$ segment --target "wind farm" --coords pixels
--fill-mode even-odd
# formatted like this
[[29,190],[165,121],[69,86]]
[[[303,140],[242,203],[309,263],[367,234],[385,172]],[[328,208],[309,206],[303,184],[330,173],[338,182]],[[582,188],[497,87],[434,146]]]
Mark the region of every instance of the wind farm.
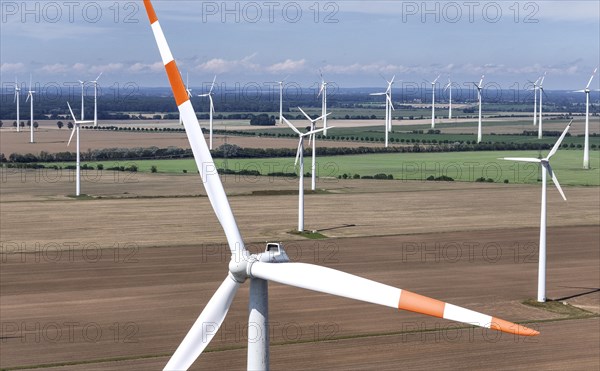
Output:
[[[256,14],[258,3],[220,9],[225,5],[143,0],[133,15],[126,4],[99,5],[111,21],[58,22],[40,27],[24,18],[30,34],[21,37],[14,21],[3,26],[2,80],[8,82],[0,96],[0,224],[1,368],[86,370],[125,369],[337,370],[456,369],[595,369],[600,358],[598,323],[600,319],[600,254],[600,115],[596,59],[588,56],[595,37],[587,31],[595,5],[586,2],[586,12],[574,14],[576,5],[551,13],[553,4],[539,3],[541,22],[529,23],[503,3],[498,4],[513,23],[506,31],[514,56],[500,53],[506,41],[490,36],[509,20],[471,22],[467,19],[449,22],[447,13],[435,25],[430,11],[417,21],[395,4],[339,3],[339,9],[301,3],[297,20],[288,3],[284,22],[278,21],[280,8]],[[46,45],[63,45],[67,37],[76,51],[81,39],[95,47],[78,57],[63,49],[62,58],[76,61],[67,65],[48,53],[48,64],[28,60],[13,44],[13,39],[44,54]],[[544,52],[543,44],[520,46],[532,38],[562,43],[554,28],[578,42],[565,43],[560,55]],[[477,53],[455,50],[464,33]],[[398,20],[415,32],[411,39],[396,33]],[[20,84],[16,74],[31,73],[38,81]],[[571,20],[559,20],[568,13],[587,27],[585,32]],[[19,101],[20,90],[28,91],[26,101]],[[3,7],[9,20],[15,10]],[[72,80],[98,76],[92,81]]]

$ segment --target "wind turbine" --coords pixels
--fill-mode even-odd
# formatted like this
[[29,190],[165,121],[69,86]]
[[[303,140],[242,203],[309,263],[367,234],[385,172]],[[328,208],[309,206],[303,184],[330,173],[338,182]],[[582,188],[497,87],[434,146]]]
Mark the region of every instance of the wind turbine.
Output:
[[15,91],[14,98],[13,102],[16,102],[16,112],[17,128],[17,132],[20,132],[20,93],[21,89],[18,84],[17,78],[15,78]]
[[385,123],[385,147],[388,148],[389,132],[391,131],[392,123],[391,125],[392,118],[391,111],[396,109],[393,106],[391,97],[392,91],[392,86],[394,82],[395,76],[389,81],[386,80],[388,86],[385,92],[379,93],[373,93],[369,95],[376,96],[381,96],[386,95],[386,103],[385,110],[386,108]]
[[482,75],[481,79],[479,83],[479,84],[474,83],[477,89],[478,94],[479,110],[478,126],[477,143],[480,143],[482,140],[482,97],[483,83],[484,75]]
[[[90,82],[94,84],[94,127],[97,127],[97,91],[98,81],[101,76],[103,72],[101,72],[95,80],[94,80]],[[83,112],[82,114],[82,120],[83,118]]]
[[[309,139],[309,143],[312,147],[312,154],[311,175],[311,190],[314,191],[316,190],[316,135],[310,135]],[[316,129],[316,124],[322,117],[313,120],[310,116],[305,113],[299,106],[298,108],[302,113],[311,123],[311,132],[314,132]],[[312,140],[312,145],[310,144]],[[330,114],[328,113],[326,116]],[[330,127],[330,129],[334,127]]]
[[552,156],[557,152],[572,123],[572,120],[567,126],[560,137],[551,150],[546,158],[541,159],[535,158],[515,158],[507,157],[502,160],[532,163],[539,163],[542,167],[542,184],[541,207],[540,230],[539,256],[538,277],[538,289],[537,298],[538,302],[546,302],[546,291],[545,287],[546,279],[546,205],[547,183],[547,174],[549,174],[553,182],[564,200],[566,201],[566,198],[559,183],[555,173],[553,171],[549,161]]
[[320,72],[321,81],[321,85],[319,93],[317,97],[321,96],[322,98],[322,111],[321,116],[323,120],[324,135],[327,136],[327,87],[328,83],[324,80],[322,73]]
[[71,107],[68,101],[67,104],[73,120],[74,120],[74,124],[67,146],[69,146],[75,133],[76,135],[76,196],[80,196],[80,189],[81,191],[80,182],[81,177],[80,170],[81,169],[80,162],[80,124],[91,123],[95,121],[84,121],[82,120],[78,121],[75,117],[71,108]]
[[287,77],[280,81],[278,81],[279,87],[279,123],[280,125],[283,124],[282,118],[283,116],[283,87],[285,80],[290,76],[288,75]]
[[589,104],[590,90],[589,88],[594,77],[598,69],[597,67],[593,72],[591,76],[585,89],[576,91],[574,92],[582,92],[586,94],[586,107],[585,130],[584,149],[583,166],[584,169],[590,169],[589,160]]
[[199,125],[192,105],[188,97],[176,64],[150,0],[143,0],[159,50],[173,90],[177,106],[183,118],[186,132],[206,192],[215,213],[225,233],[232,256],[227,275],[165,367],[166,370],[184,370],[191,366],[214,337],[225,318],[238,289],[246,280],[250,280],[249,301],[249,319],[253,332],[259,334],[248,341],[248,359],[247,368],[251,370],[266,370],[269,366],[268,295],[268,280],[283,284],[399,309],[407,310],[520,335],[532,336],[537,335],[537,331],[493,317],[340,271],[311,264],[289,262],[289,258],[280,244],[269,243],[264,253],[250,254],[246,249],[215,165]]
[[432,86],[432,114],[431,125],[432,129],[435,128],[435,86],[437,82],[437,81],[441,76],[440,74],[436,79],[430,82]]
[[452,117],[452,83],[449,77],[448,80],[448,84],[445,86],[444,91],[448,90],[449,92],[449,112],[448,117],[451,121]]
[[536,126],[537,124],[537,96],[538,84],[541,78],[542,77],[538,77],[538,78],[535,82],[529,81],[529,82],[533,84],[534,88],[533,87],[534,95],[534,106],[533,125]]
[[[295,127],[284,117],[283,120],[293,131],[299,135],[299,142],[297,151],[296,155],[295,166],[298,166],[299,162],[299,195],[298,228],[298,232],[304,232],[304,154],[303,156],[304,148],[304,138],[312,136],[317,133],[324,131],[324,128],[319,129],[315,130],[311,130],[306,133],[302,133]],[[320,116],[316,121],[322,119]],[[313,177],[314,175],[314,167],[313,169]]]
[[543,112],[543,96],[545,93],[543,88],[543,84],[546,76],[545,72],[543,76],[542,76],[538,86],[539,94],[540,95],[539,100],[539,118],[538,135],[538,139],[542,139],[543,134],[542,130]]
[[209,149],[212,150],[213,148],[213,114],[215,111],[212,97],[216,79],[216,76],[215,76],[212,83],[211,87],[208,93],[202,94],[198,96],[201,97],[208,97],[209,99]]
[[29,86],[28,95],[25,102],[30,101],[30,143],[34,143],[34,130],[33,109],[33,94],[36,92],[32,90],[32,78],[30,74],[30,82]]
[[85,82],[86,81],[78,80],[81,86],[81,120],[84,120],[84,90]]

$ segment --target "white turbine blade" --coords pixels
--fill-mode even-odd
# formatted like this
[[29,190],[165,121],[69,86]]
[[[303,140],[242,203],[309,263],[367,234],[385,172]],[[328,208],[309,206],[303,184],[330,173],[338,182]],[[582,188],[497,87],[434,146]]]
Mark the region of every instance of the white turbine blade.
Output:
[[294,126],[284,117],[282,117],[283,121],[295,132],[299,135],[302,135],[302,133]]
[[[318,133],[322,132],[327,128],[322,128],[314,130],[313,130],[306,133],[302,134],[303,137],[310,136],[311,136]],[[335,128],[335,127],[331,126],[333,127],[328,127],[327,130]]]
[[543,86],[544,81],[546,76],[546,71],[542,77],[541,75],[541,81],[540,79],[539,85],[540,87]]
[[550,159],[557,151],[560,147],[561,144],[563,140],[570,128],[573,121],[571,120],[567,126],[564,130],[560,137],[551,150],[547,157],[547,159]]
[[94,81],[94,83],[97,83],[100,77],[101,77],[103,73],[102,71]]
[[551,166],[549,162],[544,162],[543,164],[546,168],[552,180],[562,197],[565,201],[567,200],[565,195]]
[[374,96],[380,96],[388,94],[386,93],[388,92],[384,92],[380,93],[372,93],[369,95]]
[[215,293],[197,319],[163,370],[187,370],[200,355],[214,337],[225,318],[237,291],[240,285],[232,277],[228,276]]
[[67,146],[70,146],[70,144],[75,133],[77,125],[77,124],[76,122],[73,126],[72,130]]
[[201,94],[197,96],[199,97],[207,97],[211,94],[207,93],[204,93],[206,94]]
[[541,159],[533,158],[529,158],[511,157],[506,157],[504,158],[499,158],[500,160],[504,160],[522,162],[541,163],[542,160]]
[[209,94],[212,93],[213,90],[215,85],[216,79],[217,76],[215,75],[210,89],[209,92]]
[[313,122],[318,120],[318,119],[313,121],[313,119],[308,115],[299,107],[298,108],[301,112],[309,121]]
[[297,167],[300,156],[301,152],[302,154],[303,148],[303,144],[302,137],[301,135],[297,149],[297,151],[295,159],[295,167],[296,165]]
[[389,103],[393,111],[394,110],[395,112],[395,109],[392,101],[390,96],[388,94],[386,99]]
[[395,78],[395,74],[389,82],[390,87],[392,85],[393,85]]
[[585,93],[586,92],[585,88],[584,90],[580,90],[574,91],[573,92],[581,93]]
[[28,102],[31,96],[31,92],[30,91],[27,97],[25,102]]
[[482,85],[485,75],[482,75],[481,79],[479,83],[478,88],[480,88],[481,90]]
[[68,101],[67,103],[68,107],[71,115],[74,122],[78,122],[77,121],[70,105]]
[[401,310],[406,310],[431,316],[470,324],[514,334],[526,336],[533,336],[539,334],[535,330],[490,316],[414,293],[340,271],[315,265],[302,263],[285,263],[277,264],[257,262],[251,266],[251,276],[292,286],[371,303]]
[[208,197],[215,213],[226,235],[229,247],[234,259],[239,262],[247,258],[248,253],[246,249],[221,181],[215,164],[201,129],[194,109],[188,97],[179,71],[150,0],[145,0],[144,4],[162,60],[164,64],[180,114],[194,157]]
[[590,78],[588,83],[586,87],[586,91],[588,89],[591,84],[592,81],[597,71],[597,67],[593,72],[591,77]]
[[436,79],[432,81],[432,85],[435,85],[438,80],[441,76],[441,73]]
[[310,121],[316,122],[325,118],[326,117],[328,117],[331,113],[332,112],[328,113],[317,118],[318,119],[312,120]]

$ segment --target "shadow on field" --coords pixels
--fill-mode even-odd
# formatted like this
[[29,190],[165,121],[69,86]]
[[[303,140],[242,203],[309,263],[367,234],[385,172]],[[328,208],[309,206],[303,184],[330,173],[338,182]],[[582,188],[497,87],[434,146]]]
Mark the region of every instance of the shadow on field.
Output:
[[578,297],[584,296],[598,292],[600,292],[600,288],[579,287],[573,287],[559,286],[564,288],[579,289],[584,289],[588,291],[586,291],[572,295],[566,296],[560,298],[552,299],[554,301],[562,301],[575,298]]

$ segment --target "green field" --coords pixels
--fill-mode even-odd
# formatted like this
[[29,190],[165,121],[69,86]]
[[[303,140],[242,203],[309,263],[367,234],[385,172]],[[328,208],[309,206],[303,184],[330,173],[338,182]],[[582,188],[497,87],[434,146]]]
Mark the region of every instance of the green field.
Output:
[[[337,177],[346,173],[351,177],[355,174],[362,176],[372,176],[376,174],[392,174],[396,180],[424,180],[431,176],[448,176],[457,181],[474,181],[479,178],[492,179],[496,182],[523,183],[536,183],[540,177],[539,168],[535,164],[511,162],[497,159],[501,157],[538,157],[539,151],[503,151],[485,152],[416,153],[374,154],[365,155],[317,157],[317,174],[321,177]],[[582,150],[560,150],[552,159],[553,168],[562,185],[583,186],[600,186],[600,151],[590,151],[592,170],[582,170]],[[236,171],[245,170],[255,170],[264,175],[273,172],[281,172],[290,173],[295,171],[293,158],[268,158],[266,159],[219,159],[215,161],[218,167]],[[148,160],[116,162],[112,161],[100,163],[106,168],[116,166],[129,166],[134,164],[138,167],[138,171],[149,172],[152,166],[156,166],[158,173],[198,173],[193,158],[178,160]],[[310,172],[310,157],[305,157],[305,172]],[[61,163],[52,165],[65,166]],[[88,163],[95,166],[99,163]]]

